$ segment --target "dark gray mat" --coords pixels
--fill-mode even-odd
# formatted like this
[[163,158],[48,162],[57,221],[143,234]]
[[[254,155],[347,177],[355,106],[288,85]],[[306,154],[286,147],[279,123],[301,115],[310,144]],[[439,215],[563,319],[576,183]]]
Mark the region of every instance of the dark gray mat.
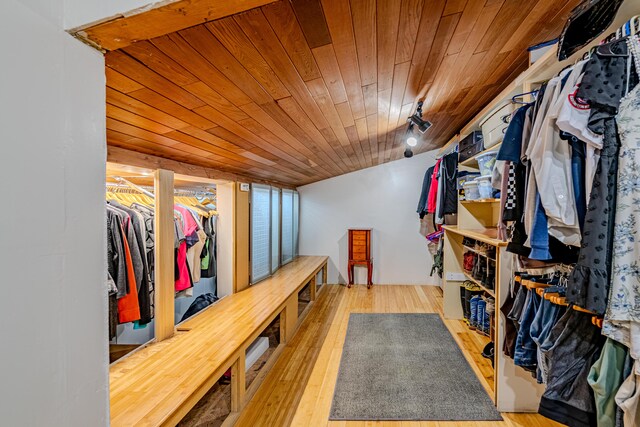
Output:
[[402,420],[469,421],[503,420],[461,352],[445,325],[437,314],[363,314],[353,313],[350,318],[330,415],[330,420]]

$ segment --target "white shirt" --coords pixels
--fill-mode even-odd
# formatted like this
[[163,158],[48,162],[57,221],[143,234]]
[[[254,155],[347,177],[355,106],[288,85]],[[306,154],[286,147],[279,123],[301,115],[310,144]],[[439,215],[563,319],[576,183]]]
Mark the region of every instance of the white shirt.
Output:
[[[562,105],[556,123],[557,127],[562,131],[570,133],[586,143],[585,172],[585,184],[586,202],[588,203],[592,188],[593,182],[603,143],[603,135],[598,135],[589,129],[588,123],[591,110],[588,105],[579,104],[575,99],[575,95],[584,75],[585,74],[581,74],[569,94],[562,99]],[[578,62],[576,68],[582,64]]]
[[[534,125],[534,133],[527,149],[527,153],[531,166],[531,172],[535,179],[530,179],[532,186],[537,185],[541,203],[548,218],[548,233],[566,245],[580,246],[581,238],[573,186],[573,181],[571,163],[571,148],[568,142],[560,138],[559,130],[556,125],[557,118],[564,103],[564,99],[571,93],[579,76],[575,69],[566,69],[559,76],[551,80],[547,86],[542,104]],[[527,212],[532,223],[535,208],[531,202]],[[567,82],[562,89],[561,80],[568,75]]]

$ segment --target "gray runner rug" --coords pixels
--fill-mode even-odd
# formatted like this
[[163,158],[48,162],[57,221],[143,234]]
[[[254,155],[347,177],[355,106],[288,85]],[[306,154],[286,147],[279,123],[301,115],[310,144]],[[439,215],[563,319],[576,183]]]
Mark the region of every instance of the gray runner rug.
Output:
[[480,421],[503,420],[438,314],[365,314],[353,313],[350,318],[330,415],[330,420],[389,420]]

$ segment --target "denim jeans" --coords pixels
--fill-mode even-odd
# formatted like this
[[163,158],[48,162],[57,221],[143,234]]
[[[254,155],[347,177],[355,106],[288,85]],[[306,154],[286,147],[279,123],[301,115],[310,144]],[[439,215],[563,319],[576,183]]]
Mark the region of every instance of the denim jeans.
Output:
[[529,290],[527,292],[525,304],[516,341],[516,346],[514,358],[515,365],[519,366],[532,371],[536,369],[537,365],[537,345],[533,340],[530,333],[532,323],[538,310],[540,303],[540,298],[535,291]]
[[535,213],[533,221],[532,228],[530,235],[530,240],[531,250],[529,258],[536,260],[548,260],[552,258],[549,249],[549,243],[548,220],[544,209],[542,205],[539,193],[536,192],[535,199]]
[[520,286],[517,292],[511,309],[507,316],[511,320],[513,321],[517,331],[520,327],[520,320],[525,306],[527,294],[527,290],[524,286]]
[[530,332],[531,337],[537,346],[538,370],[538,383],[547,383],[548,363],[546,359],[546,355],[542,352],[541,346],[550,334],[551,330],[565,311],[565,307],[555,304],[548,300],[542,299],[538,310],[531,325]]
[[584,222],[586,211],[586,197],[585,174],[585,158],[586,154],[585,143],[579,140],[572,135],[569,140],[572,150],[571,166],[574,196],[575,196],[576,206],[580,228],[581,231],[584,226]]

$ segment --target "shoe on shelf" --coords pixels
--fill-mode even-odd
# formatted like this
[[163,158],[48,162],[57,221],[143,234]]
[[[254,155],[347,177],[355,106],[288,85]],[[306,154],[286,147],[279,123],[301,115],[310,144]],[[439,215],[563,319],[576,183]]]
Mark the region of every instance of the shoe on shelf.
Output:
[[494,344],[493,342],[489,342],[484,348],[481,354],[482,356],[483,357],[489,359],[493,359],[494,355]]
[[478,324],[478,304],[482,299],[480,295],[476,295],[471,298],[470,305],[470,318],[469,320],[471,329],[476,329],[476,328]]
[[486,334],[485,329],[485,324],[489,322],[485,322],[486,312],[486,302],[481,296],[477,303],[477,307],[476,328],[477,332],[482,334]]

